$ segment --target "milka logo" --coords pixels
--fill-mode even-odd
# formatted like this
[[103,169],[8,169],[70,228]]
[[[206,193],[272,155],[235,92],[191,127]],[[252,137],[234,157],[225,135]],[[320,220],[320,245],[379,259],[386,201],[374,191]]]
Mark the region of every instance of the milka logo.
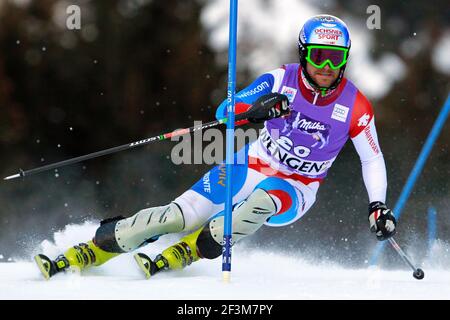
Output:
[[309,121],[305,119],[301,119],[298,123],[298,129],[309,130],[318,130],[322,131],[326,130],[325,126],[318,122]]
[[311,143],[310,147],[315,148],[323,149],[327,145],[328,145],[331,127],[330,125],[308,117],[299,112],[293,110],[290,117],[286,119],[284,129],[283,127],[282,133],[289,137],[293,133],[295,133],[293,129],[297,129],[300,134],[304,134],[309,136],[313,139]]

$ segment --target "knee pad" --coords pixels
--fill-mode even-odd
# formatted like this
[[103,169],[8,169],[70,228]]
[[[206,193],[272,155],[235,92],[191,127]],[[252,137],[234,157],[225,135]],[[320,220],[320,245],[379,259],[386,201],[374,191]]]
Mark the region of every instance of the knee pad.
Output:
[[269,194],[276,204],[277,208],[277,213],[270,217],[268,221],[263,224],[271,226],[284,226],[292,223],[301,217],[305,211],[305,198],[301,190],[296,189],[288,181],[275,177],[269,177],[260,182],[256,187],[265,190]]
[[184,220],[182,211],[175,202],[166,206],[144,209],[129,218],[119,218],[105,222],[98,228],[93,242],[102,249],[108,252],[115,252],[119,253],[132,251],[144,244],[161,235],[169,233],[181,232],[184,228]]
[[[254,190],[250,196],[244,201],[236,205],[233,210],[232,225],[232,238],[233,244],[250,235],[254,233],[273,215],[278,211],[275,203],[269,194],[264,190],[259,188]],[[209,224],[209,229],[211,236],[218,244],[223,245],[223,238],[224,216],[222,215],[212,219]]]

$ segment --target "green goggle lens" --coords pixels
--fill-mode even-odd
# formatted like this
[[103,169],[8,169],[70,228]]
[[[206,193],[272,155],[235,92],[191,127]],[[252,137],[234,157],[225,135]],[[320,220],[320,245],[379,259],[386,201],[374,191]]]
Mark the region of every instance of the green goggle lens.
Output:
[[325,67],[327,63],[331,69],[335,70],[340,68],[347,63],[348,53],[349,49],[330,46],[317,45],[307,46],[307,53],[306,60],[315,67],[320,69]]

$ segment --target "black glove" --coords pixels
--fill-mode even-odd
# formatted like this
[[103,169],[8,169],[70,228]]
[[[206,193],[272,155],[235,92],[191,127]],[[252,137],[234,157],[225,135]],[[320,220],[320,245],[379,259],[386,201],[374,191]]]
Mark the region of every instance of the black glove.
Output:
[[290,110],[289,105],[289,101],[286,95],[278,93],[271,93],[261,97],[254,102],[251,107],[247,112],[249,114],[248,121],[255,123],[260,123],[270,119],[277,118],[289,114]]
[[395,235],[396,231],[396,220],[392,212],[383,202],[377,201],[369,204],[369,214],[368,219],[370,224],[370,228],[371,232],[375,232],[378,240],[382,241],[387,239]]

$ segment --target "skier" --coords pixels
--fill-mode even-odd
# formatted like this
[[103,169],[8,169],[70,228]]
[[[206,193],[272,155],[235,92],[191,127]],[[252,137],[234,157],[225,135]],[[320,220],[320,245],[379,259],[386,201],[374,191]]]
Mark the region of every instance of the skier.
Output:
[[[375,233],[378,240],[385,240],[396,233],[396,221],[392,212],[385,204],[387,182],[384,158],[378,142],[373,112],[370,102],[344,74],[351,44],[348,28],[342,20],[330,15],[319,15],[308,19],[301,29],[298,41],[300,64],[288,64],[260,76],[249,86],[236,95],[236,114],[251,110],[255,116],[246,120],[253,123],[264,122],[264,127],[258,139],[236,153],[233,181],[233,244],[254,233],[264,224],[271,226],[285,226],[301,218],[311,207],[315,201],[317,191],[333,162],[346,142],[350,137],[361,160],[363,180],[369,197],[368,216],[370,231]],[[127,218],[121,216],[102,221],[92,240],[72,247],[53,261],[41,253],[34,258],[46,279],[69,268],[83,270],[91,266],[98,266],[119,254],[135,250],[141,246],[155,241],[162,235],[172,233],[191,232],[178,242],[165,250],[153,259],[142,253],[135,254],[135,259],[148,278],[162,270],[183,268],[200,259],[214,259],[222,254],[225,189],[225,164],[220,164],[207,173],[192,187],[167,205],[144,209]],[[226,118],[226,100],[217,109],[216,118]]]

